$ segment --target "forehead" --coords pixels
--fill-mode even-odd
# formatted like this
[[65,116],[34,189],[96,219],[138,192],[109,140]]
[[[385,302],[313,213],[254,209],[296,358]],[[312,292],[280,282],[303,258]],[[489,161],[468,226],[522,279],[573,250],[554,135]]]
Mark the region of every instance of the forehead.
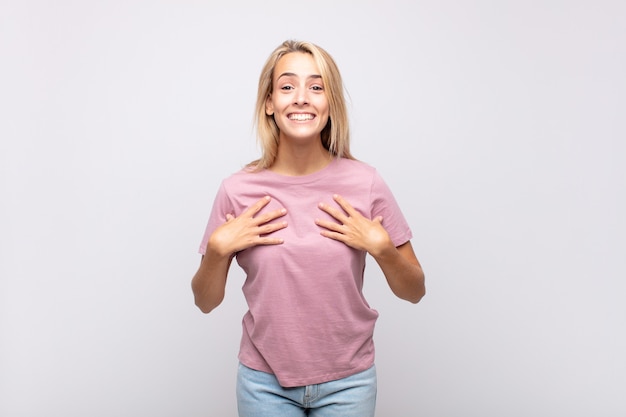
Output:
[[292,52],[281,57],[276,64],[274,71],[274,76],[276,80],[283,75],[287,75],[305,77],[315,75],[319,76],[320,74],[319,70],[312,55],[308,53],[298,52]]

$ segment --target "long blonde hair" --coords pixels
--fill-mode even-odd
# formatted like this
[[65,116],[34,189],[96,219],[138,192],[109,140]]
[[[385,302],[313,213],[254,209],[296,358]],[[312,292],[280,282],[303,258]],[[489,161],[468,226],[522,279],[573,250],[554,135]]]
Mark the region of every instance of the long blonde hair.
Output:
[[322,144],[333,156],[351,159],[356,159],[351,155],[349,144],[350,140],[349,123],[342,79],[338,67],[330,54],[320,47],[309,42],[287,40],[274,50],[266,62],[260,75],[255,113],[255,124],[257,132],[257,136],[262,152],[261,158],[252,162],[248,166],[256,171],[270,167],[274,162],[277,155],[279,140],[279,129],[272,115],[266,115],[266,101],[273,91],[273,75],[277,62],[286,54],[297,52],[311,54],[320,72],[329,105],[329,120],[321,133]]

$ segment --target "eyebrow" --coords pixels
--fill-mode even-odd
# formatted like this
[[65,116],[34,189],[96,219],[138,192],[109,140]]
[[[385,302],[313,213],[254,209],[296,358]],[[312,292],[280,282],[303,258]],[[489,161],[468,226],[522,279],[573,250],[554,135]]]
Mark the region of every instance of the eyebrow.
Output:
[[[283,73],[279,76],[278,76],[276,80],[278,81],[281,78],[285,76],[289,77],[292,76],[296,76],[297,78],[297,74],[289,72],[284,72],[286,73]],[[321,75],[315,74],[309,76],[306,78],[320,79],[322,78]]]

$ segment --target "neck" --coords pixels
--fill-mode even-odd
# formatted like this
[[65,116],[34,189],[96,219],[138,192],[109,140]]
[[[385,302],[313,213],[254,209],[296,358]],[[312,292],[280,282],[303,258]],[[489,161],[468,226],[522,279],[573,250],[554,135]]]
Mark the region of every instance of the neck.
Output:
[[295,176],[299,176],[311,174],[320,170],[327,166],[331,162],[332,158],[329,152],[325,149],[320,140],[311,143],[298,145],[284,141],[279,144],[278,151],[276,159],[270,168],[271,171],[284,175]]

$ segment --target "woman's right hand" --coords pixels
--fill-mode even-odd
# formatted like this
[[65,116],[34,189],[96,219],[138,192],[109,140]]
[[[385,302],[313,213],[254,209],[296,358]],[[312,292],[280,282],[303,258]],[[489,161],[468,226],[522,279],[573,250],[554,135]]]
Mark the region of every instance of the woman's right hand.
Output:
[[216,229],[210,237],[208,244],[208,248],[221,256],[231,256],[240,251],[258,245],[275,245],[284,243],[282,238],[273,237],[267,236],[288,226],[286,221],[276,222],[272,221],[283,216],[287,213],[286,208],[279,209],[257,216],[256,215],[270,202],[271,198],[267,196],[258,201],[243,212],[240,216],[236,217],[231,214],[226,214],[226,222]]

